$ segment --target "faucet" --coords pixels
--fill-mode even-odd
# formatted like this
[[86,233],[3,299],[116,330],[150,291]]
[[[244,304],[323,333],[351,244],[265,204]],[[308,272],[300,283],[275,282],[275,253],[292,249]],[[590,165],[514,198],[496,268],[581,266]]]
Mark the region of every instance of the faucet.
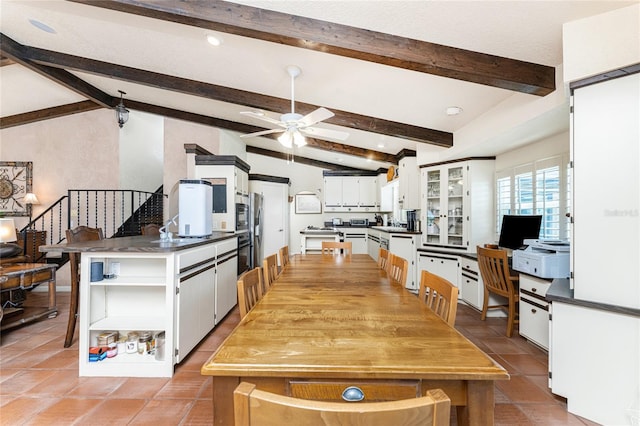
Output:
[[173,236],[171,231],[167,231],[167,227],[173,224],[177,226],[176,220],[180,214],[176,214],[173,218],[168,221],[164,226],[159,229],[161,242],[162,241],[172,241]]

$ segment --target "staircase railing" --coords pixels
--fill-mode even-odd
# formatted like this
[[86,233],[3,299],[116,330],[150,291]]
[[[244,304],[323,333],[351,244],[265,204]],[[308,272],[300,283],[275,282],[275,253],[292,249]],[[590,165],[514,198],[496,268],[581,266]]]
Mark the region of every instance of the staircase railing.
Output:
[[54,245],[64,242],[66,238],[65,231],[81,225],[102,228],[105,237],[116,237],[134,235],[140,235],[142,227],[150,223],[162,224],[164,199],[161,188],[155,192],[149,192],[133,190],[96,190],[78,189],[68,190],[68,194],[60,198],[52,205],[32,220],[20,232],[25,252],[30,255],[33,262],[43,261],[45,255],[39,252],[38,247],[43,244]]

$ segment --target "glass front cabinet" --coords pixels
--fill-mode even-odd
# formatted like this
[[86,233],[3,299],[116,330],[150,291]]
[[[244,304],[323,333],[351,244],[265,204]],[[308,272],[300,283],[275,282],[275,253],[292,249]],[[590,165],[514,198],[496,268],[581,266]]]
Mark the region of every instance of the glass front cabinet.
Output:
[[433,246],[461,251],[475,252],[475,245],[494,242],[495,236],[493,214],[493,188],[494,162],[485,160],[469,160],[423,167],[421,171],[421,184],[422,246],[425,248]]

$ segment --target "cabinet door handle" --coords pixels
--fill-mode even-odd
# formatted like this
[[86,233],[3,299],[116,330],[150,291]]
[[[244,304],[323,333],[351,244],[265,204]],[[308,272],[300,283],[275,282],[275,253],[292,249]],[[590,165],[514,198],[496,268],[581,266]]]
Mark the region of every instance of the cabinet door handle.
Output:
[[343,400],[347,401],[348,402],[353,402],[362,401],[365,397],[364,393],[363,392],[359,387],[355,386],[352,386],[348,387],[343,391],[342,396]]
[[537,292],[537,288],[532,288],[532,292],[535,292],[533,293]]
[[537,310],[532,308],[531,310],[532,314],[534,314],[538,311]]

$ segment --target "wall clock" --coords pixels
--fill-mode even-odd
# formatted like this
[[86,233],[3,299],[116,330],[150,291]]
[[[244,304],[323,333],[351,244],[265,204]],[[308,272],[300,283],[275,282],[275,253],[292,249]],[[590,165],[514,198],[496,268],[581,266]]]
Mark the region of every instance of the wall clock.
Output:
[[24,202],[24,198],[27,193],[32,191],[32,162],[0,162],[0,216],[30,216],[31,205]]

